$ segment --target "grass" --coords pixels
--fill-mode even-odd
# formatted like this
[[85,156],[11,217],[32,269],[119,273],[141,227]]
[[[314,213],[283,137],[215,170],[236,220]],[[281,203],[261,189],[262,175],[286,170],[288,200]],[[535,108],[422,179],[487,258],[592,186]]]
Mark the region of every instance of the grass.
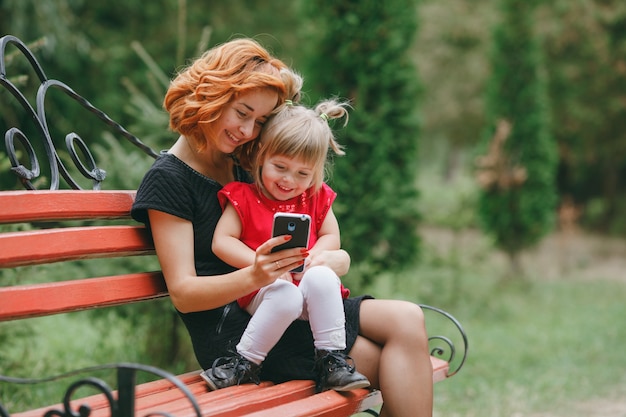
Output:
[[[456,380],[449,380],[437,387],[441,415],[486,416],[521,416],[539,412],[555,412],[573,406],[573,402],[600,397],[626,381],[622,373],[613,369],[626,369],[626,360],[620,347],[626,340],[626,333],[616,319],[624,312],[623,302],[626,289],[614,283],[594,284],[591,289],[589,283],[575,282],[551,282],[540,284],[533,283],[532,287],[523,291],[507,288],[489,296],[501,298],[496,302],[486,302],[485,308],[463,317],[471,342],[471,355],[466,367]],[[564,415],[574,416],[573,409]]]
[[[27,320],[26,326],[23,321],[2,323],[4,334],[9,334],[18,329],[22,334],[5,342],[0,360],[0,373],[22,378],[45,378],[80,369],[111,362],[131,362],[140,360],[138,346],[142,346],[146,335],[111,314],[107,314],[97,317],[80,314],[64,314]],[[0,384],[0,401],[10,412],[14,412],[60,402],[65,391],[73,381],[91,376],[101,378],[111,386],[115,383],[113,371],[103,371],[64,378],[57,381],[21,386]],[[88,395],[96,393],[84,391],[82,395]]]
[[602,280],[593,281],[580,277],[574,272],[559,279],[545,279],[539,274],[517,281],[502,281],[500,271],[507,265],[492,253],[483,253],[488,247],[478,234],[472,233],[473,245],[467,237],[447,240],[460,246],[443,248],[439,234],[450,235],[450,231],[430,229],[424,241],[426,258],[411,273],[380,281],[368,291],[380,297],[402,298],[442,307],[460,320],[469,337],[469,358],[459,374],[435,385],[435,416],[564,416],[589,416],[589,410],[577,411],[585,402],[617,395],[620,386],[626,384],[626,375],[621,370],[626,369],[626,356],[622,353],[626,341],[626,328],[621,322],[625,312],[626,282]]

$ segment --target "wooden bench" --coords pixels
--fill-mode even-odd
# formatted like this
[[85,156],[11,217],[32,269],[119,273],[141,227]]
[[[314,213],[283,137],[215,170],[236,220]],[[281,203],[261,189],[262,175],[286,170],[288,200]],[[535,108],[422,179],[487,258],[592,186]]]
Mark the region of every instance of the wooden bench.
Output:
[[[56,263],[69,261],[136,256],[154,256],[154,248],[146,229],[131,219],[129,214],[135,195],[134,190],[100,191],[105,174],[96,165],[82,139],[70,135],[68,141],[78,145],[83,155],[87,155],[88,167],[80,169],[78,153],[71,158],[79,167],[79,171],[93,183],[92,190],[82,190],[65,165],[50,137],[43,105],[48,87],[58,88],[150,156],[157,154],[61,82],[48,79],[30,50],[17,38],[6,36],[0,39],[0,85],[10,92],[35,122],[48,157],[50,190],[36,190],[35,181],[40,174],[34,167],[39,165],[31,140],[16,127],[9,128],[5,137],[12,170],[27,190],[0,191],[0,271],[35,265],[47,268]],[[348,416],[367,409],[368,414],[378,415],[372,409],[383,402],[378,390],[360,389],[345,393],[331,391],[315,394],[313,381],[291,381],[280,384],[263,382],[259,385],[247,384],[211,392],[196,371],[177,376],[155,367],[133,363],[113,363],[77,370],[62,378],[81,377],[70,384],[61,403],[47,407],[11,414],[20,417],[60,415],[81,410],[84,416],[142,416],[154,413],[179,416]],[[160,271],[120,272],[115,275],[95,276],[52,277],[46,281],[7,286],[0,280],[0,322],[26,319],[141,302],[169,296]],[[459,322],[446,312],[429,306],[422,306],[450,321],[458,331],[463,343],[462,357],[457,358],[454,345],[448,336],[431,336],[432,346],[433,381],[440,381],[457,373],[464,364],[467,353],[467,338]],[[14,45],[31,63],[41,84],[35,110],[6,74],[5,57],[7,45]],[[10,417],[9,411],[3,405],[9,398],[2,398],[2,384],[37,382],[0,374],[0,417]],[[116,372],[116,389],[111,389],[103,380],[89,376],[102,368]],[[84,386],[95,387],[97,394],[75,399],[75,391]],[[158,379],[146,383],[136,384],[137,373],[150,373]],[[60,189],[60,178],[64,179],[71,189]],[[17,142],[26,150],[21,153],[14,150]],[[30,166],[24,166],[24,153]]]

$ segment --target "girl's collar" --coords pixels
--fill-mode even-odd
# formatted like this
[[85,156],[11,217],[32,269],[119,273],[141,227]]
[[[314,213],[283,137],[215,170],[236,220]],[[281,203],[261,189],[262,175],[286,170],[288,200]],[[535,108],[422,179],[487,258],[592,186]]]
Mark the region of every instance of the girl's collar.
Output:
[[274,200],[267,197],[258,186],[254,185],[258,203],[262,204],[272,211],[275,212],[299,212],[307,209],[311,188],[308,189],[303,193],[288,200]]

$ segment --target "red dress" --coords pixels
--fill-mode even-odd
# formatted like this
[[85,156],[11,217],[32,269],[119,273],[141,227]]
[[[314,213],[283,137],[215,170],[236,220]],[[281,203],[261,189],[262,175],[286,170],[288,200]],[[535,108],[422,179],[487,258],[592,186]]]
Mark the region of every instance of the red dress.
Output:
[[[241,241],[254,250],[271,237],[274,212],[283,212],[309,214],[312,218],[309,243],[309,249],[315,245],[322,224],[337,195],[325,182],[318,192],[314,193],[309,189],[299,196],[283,201],[272,200],[263,195],[254,184],[238,182],[231,182],[222,188],[218,193],[218,199],[223,210],[227,202],[233,206],[238,214],[242,224]],[[247,306],[258,291],[256,291],[237,300],[242,309]],[[341,285],[342,298],[348,298],[349,290]],[[299,285],[299,281],[294,281],[295,285]]]

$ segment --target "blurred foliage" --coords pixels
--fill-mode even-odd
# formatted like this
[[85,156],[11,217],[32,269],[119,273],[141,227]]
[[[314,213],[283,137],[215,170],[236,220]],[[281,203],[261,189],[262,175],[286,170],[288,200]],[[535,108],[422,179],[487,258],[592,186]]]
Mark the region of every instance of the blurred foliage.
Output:
[[[63,80],[156,149],[165,149],[173,139],[164,127],[161,110],[162,83],[133,46],[138,45],[153,59],[161,74],[170,77],[183,64],[211,45],[237,35],[253,36],[305,74],[305,91],[313,97],[344,93],[340,90],[326,91],[311,83],[316,66],[306,63],[324,59],[316,40],[324,31],[321,21],[326,11],[309,2],[298,0],[291,2],[266,1],[261,3],[238,0],[207,5],[202,2],[179,0],[156,0],[148,4],[135,0],[96,3],[83,0],[1,0],[0,5],[0,33],[13,33],[30,44],[38,43],[35,49],[49,76]],[[588,226],[615,233],[626,233],[618,212],[626,199],[626,146],[624,64],[626,3],[615,0],[558,0],[539,3],[534,25],[545,54],[554,137],[559,145],[558,195],[572,197],[582,213],[581,220]],[[406,9],[416,7],[420,21],[416,40],[410,46],[422,83],[416,123],[420,125],[419,150],[421,154],[420,164],[439,164],[445,179],[465,173],[473,163],[470,156],[486,124],[483,93],[489,74],[488,55],[492,26],[499,14],[495,0],[476,0],[469,3],[459,0],[423,0],[407,4]],[[66,119],[68,124],[98,141],[99,133],[90,134],[94,124],[77,115],[79,111],[58,103],[56,95],[49,107],[56,122]],[[10,124],[27,125],[28,119],[3,106],[0,127]],[[443,141],[448,150],[435,161],[427,155]],[[340,48],[348,31],[346,25],[334,34],[335,45]],[[0,176],[2,188],[10,188],[12,178]],[[321,65],[317,68],[331,75],[335,68]],[[382,7],[361,2],[363,7]],[[589,202],[593,202],[593,210],[586,210]],[[372,79],[381,79],[380,74],[372,74]]]
[[418,26],[414,1],[396,0],[383,2],[371,1],[345,1],[317,0],[310,2],[305,12],[316,28],[311,37],[316,53],[310,56],[305,68],[317,97],[334,95],[350,99],[353,107],[347,127],[338,132],[339,140],[346,148],[346,156],[334,159],[333,176],[330,181],[339,196],[334,206],[342,231],[342,245],[350,254],[355,264],[366,263],[367,267],[356,268],[363,274],[365,280],[371,279],[383,270],[397,270],[414,260],[418,251],[417,225],[419,218],[416,207],[417,191],[413,180],[417,174],[417,148],[419,140],[419,124],[416,110],[419,102],[420,86],[415,67],[409,52]]
[[464,173],[471,161],[467,161],[467,150],[473,148],[483,131],[484,119],[483,113],[485,84],[489,73],[488,55],[491,35],[490,29],[498,16],[493,0],[475,0],[471,2],[453,0],[427,1],[422,0],[418,8],[420,28],[416,42],[412,45],[412,53],[424,86],[419,113],[422,122],[422,134],[420,138],[420,170],[438,168],[443,179],[451,180]]
[[[543,36],[550,78],[551,107],[554,123],[553,131],[559,145],[560,168],[558,177],[560,194],[564,197],[571,197],[583,210],[583,222],[588,226],[601,231],[626,235],[621,208],[626,204],[626,3],[618,0],[601,1],[595,0],[559,0],[541,8],[537,27]],[[602,212],[598,213],[587,206],[597,200],[602,200]]]
[[478,179],[482,189],[479,201],[479,215],[485,232],[493,236],[496,245],[509,255],[515,268],[521,251],[535,245],[553,228],[557,196],[555,181],[557,165],[556,145],[551,132],[546,74],[543,64],[543,56],[533,22],[535,9],[534,3],[524,0],[500,0],[501,20],[495,25],[493,51],[491,55],[492,70],[488,85],[485,111],[487,122],[483,148],[484,155],[477,159]]

